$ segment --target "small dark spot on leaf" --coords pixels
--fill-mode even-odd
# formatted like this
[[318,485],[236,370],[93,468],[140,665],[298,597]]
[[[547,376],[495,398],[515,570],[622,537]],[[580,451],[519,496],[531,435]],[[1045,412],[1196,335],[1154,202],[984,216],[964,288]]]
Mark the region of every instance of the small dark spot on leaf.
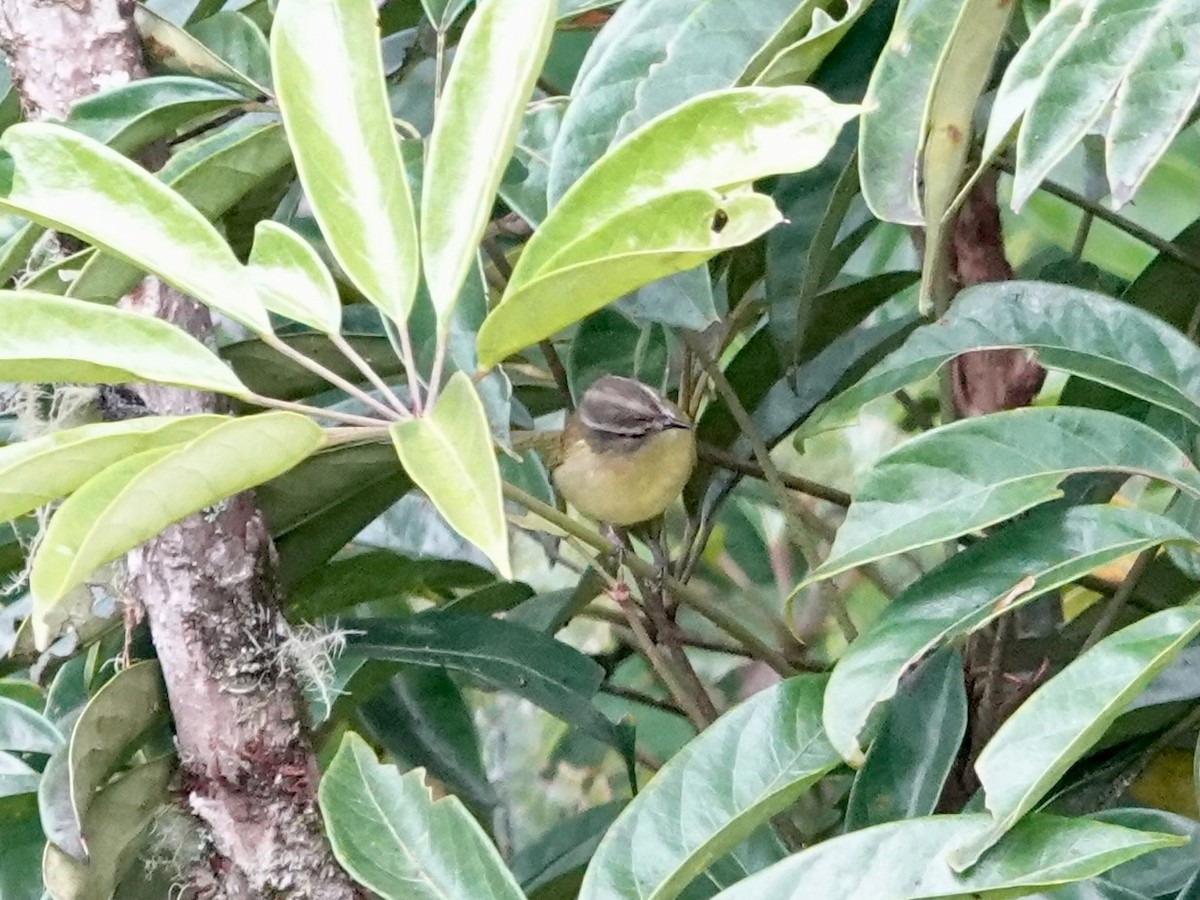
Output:
[[728,214],[722,209],[718,208],[714,214],[711,226],[712,231],[718,234],[722,232],[728,222]]

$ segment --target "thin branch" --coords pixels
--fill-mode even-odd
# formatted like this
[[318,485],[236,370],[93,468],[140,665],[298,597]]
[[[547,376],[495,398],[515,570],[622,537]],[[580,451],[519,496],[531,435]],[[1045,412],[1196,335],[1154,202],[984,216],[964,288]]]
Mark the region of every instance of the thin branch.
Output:
[[[1041,183],[1040,189],[1081,209],[1089,212],[1095,217],[1115,227],[1178,262],[1200,273],[1200,260],[1185,252],[1172,242],[1164,239],[1145,228],[1108,209],[1102,205],[1068,188],[1047,180]],[[1011,161],[1001,158],[992,163],[999,169],[1011,175],[1015,173],[1015,166]]]
[[1137,556],[1121,583],[1106,603],[1095,625],[1082,646],[1080,652],[1084,652],[1103,639],[1112,627],[1121,610],[1132,595],[1142,576],[1157,554],[1158,548],[1152,547],[1144,550]]
[[676,704],[671,701],[659,698],[638,690],[606,682],[601,684],[600,691],[632,702],[651,707],[686,718],[684,711]]
[[[797,673],[797,668],[780,652],[764,642],[747,627],[738,616],[724,605],[709,598],[691,586],[669,576],[665,581],[669,590],[678,598],[745,646],[755,658],[765,662],[785,678]],[[501,485],[505,497],[537,515],[601,553],[609,553],[612,549],[611,543],[600,533],[543,502],[518,487],[506,482]],[[628,556],[623,564],[637,575],[644,577],[658,577],[658,572],[653,566],[636,556]]]
[[[715,715],[710,718],[704,706],[692,692],[687,689],[681,680],[681,674],[671,662],[661,653],[658,645],[648,632],[637,604],[632,600],[628,586],[618,581],[601,567],[595,569],[608,584],[609,594],[621,609],[632,634],[634,646],[697,730],[701,731],[715,719]],[[568,540],[579,540],[568,535]]]
[[353,443],[387,443],[391,440],[389,427],[385,425],[377,427],[333,427],[324,429],[324,447],[330,447]]
[[434,100],[434,106],[435,112],[440,104],[444,83],[445,52],[446,48],[444,29],[438,28],[436,34],[435,69]]
[[411,418],[412,414],[390,387],[346,339],[340,332],[335,331],[329,335],[334,345],[380,392],[392,407],[404,418]]
[[264,343],[309,371],[320,376],[328,382],[344,391],[350,396],[371,407],[389,420],[397,420],[401,418],[399,413],[346,379],[292,347],[272,333],[261,335]]
[[[389,332],[389,336],[393,331],[400,344],[400,358],[405,370],[409,391],[413,414],[419,416],[432,401],[422,398],[422,390],[423,386],[416,363],[409,331],[405,321],[395,322],[390,317],[384,316],[385,327]],[[429,384],[424,386],[428,389],[432,383],[432,379]]]
[[[780,481],[791,490],[826,501],[843,508],[849,507],[852,498],[849,494],[839,489],[816,482],[803,477],[779,473]],[[701,443],[698,448],[698,454],[701,459],[727,470],[763,480],[767,478],[762,466],[748,460],[744,460],[712,445]]]
[[[721,395],[743,434],[750,443],[765,478],[775,495],[789,532],[804,556],[809,570],[815,570],[820,563],[819,554],[814,542],[798,516],[794,504],[794,500],[770,456],[770,451],[765,440],[722,370],[707,354],[692,335],[684,332],[683,339],[701,364],[717,391]],[[832,600],[831,606],[839,627],[848,643],[857,638],[857,630],[850,619],[841,598],[832,591],[823,588]]]
[[257,394],[252,392],[242,397],[247,402],[267,408],[272,408],[294,412],[316,418],[323,418],[348,424],[371,428],[386,427],[387,421],[346,413],[340,411],[280,400]]
[[[730,655],[752,660],[757,658],[747,648],[733,643],[703,636],[677,626],[680,642],[690,648]],[[617,612],[594,606],[589,606],[579,615],[583,617],[619,626],[624,625],[624,618]],[[819,671],[814,666],[813,671]]]
[[[689,705],[694,705],[707,724],[711,724],[718,716],[716,708],[705,686],[697,674],[680,641],[672,610],[668,610],[664,597],[665,587],[662,576],[657,576],[653,579],[638,578],[644,608],[649,619],[654,625],[658,644],[665,646],[677,674],[682,680],[681,688],[687,693]],[[656,562],[664,576],[667,566],[665,550],[656,555]]]

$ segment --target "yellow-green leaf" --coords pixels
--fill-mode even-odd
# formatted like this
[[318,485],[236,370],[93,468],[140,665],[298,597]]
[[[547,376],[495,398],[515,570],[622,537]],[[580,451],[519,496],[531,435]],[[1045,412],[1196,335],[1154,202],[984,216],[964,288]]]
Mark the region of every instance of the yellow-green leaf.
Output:
[[251,393],[224,362],[194,338],[172,324],[141,314],[30,291],[0,292],[0,382],[77,382],[98,384],[148,381],[244,397]]
[[456,372],[449,380],[433,409],[424,417],[397,423],[391,426],[391,435],[401,462],[408,474],[455,530],[485,553],[505,578],[511,578],[507,528],[503,507],[499,469],[484,408],[467,374]]
[[579,320],[629,292],[662,277],[700,265],[719,252],[751,241],[783,219],[771,198],[753,192],[726,196],[711,190],[682,191],[657,198],[642,206],[620,213],[581,240],[570,245],[549,259],[542,273],[508,293],[479,330],[478,351],[482,366],[489,366]]
[[223,416],[205,415],[188,417],[148,417],[116,422],[96,423],[49,434],[33,440],[19,442],[0,448],[0,521],[13,520],[51,501],[67,495],[108,466],[142,451],[190,440],[229,419]]
[[806,170],[823,160],[845,123],[859,113],[859,107],[835,103],[817,89],[803,86],[784,88],[737,88],[701,95],[650,121],[614,146],[583,175],[564,196],[526,246],[513,274],[510,291],[541,273],[550,258],[619,214],[668,194],[702,188],[727,192],[769,175]]
[[144,451],[113,465],[83,484],[62,504],[50,522],[32,560],[30,587],[36,604],[52,604],[98,568],[150,538],[175,521],[287,471],[312,453],[321,442],[321,429],[309,419],[292,413],[276,412],[234,419],[211,429],[185,445]]
[[338,333],[341,325],[341,304],[332,276],[312,245],[286,226],[270,220],[263,220],[257,224],[248,267],[263,304],[268,310],[328,334]]
[[5,131],[0,143],[14,159],[11,185],[0,186],[0,207],[41,223],[75,234],[117,256],[135,264],[260,334],[270,329],[269,319],[238,260],[212,224],[191,204],[136,163],[97,142],[60,125],[39,122],[14,125]]
[[431,137],[421,205],[421,250],[426,281],[442,335],[450,326],[450,314],[476,253],[514,146],[526,104],[548,51],[555,18],[555,0],[480,0],[459,43],[438,109]]
[[326,241],[342,269],[369,300],[395,321],[405,321],[412,306],[420,272],[414,208],[394,130],[380,54],[376,6],[371,0],[281,0],[271,31],[271,61],[277,96],[301,182]]

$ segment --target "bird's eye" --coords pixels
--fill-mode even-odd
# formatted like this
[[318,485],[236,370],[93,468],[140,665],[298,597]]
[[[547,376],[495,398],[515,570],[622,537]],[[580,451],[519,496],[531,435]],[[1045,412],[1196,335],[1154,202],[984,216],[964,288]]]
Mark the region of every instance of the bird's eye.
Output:
[[727,213],[722,209],[717,209],[713,217],[711,225],[711,230],[717,234],[721,233],[729,221]]

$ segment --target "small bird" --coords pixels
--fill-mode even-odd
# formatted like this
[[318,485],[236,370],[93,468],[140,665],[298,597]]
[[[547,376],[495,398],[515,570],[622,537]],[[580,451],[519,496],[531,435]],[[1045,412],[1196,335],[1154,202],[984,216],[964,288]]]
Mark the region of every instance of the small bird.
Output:
[[560,494],[582,514],[599,522],[620,527],[638,524],[658,517],[682,491],[696,463],[696,446],[692,426],[677,407],[649,386],[630,378],[605,374],[587,389],[562,431],[538,435],[526,443],[538,446]]

